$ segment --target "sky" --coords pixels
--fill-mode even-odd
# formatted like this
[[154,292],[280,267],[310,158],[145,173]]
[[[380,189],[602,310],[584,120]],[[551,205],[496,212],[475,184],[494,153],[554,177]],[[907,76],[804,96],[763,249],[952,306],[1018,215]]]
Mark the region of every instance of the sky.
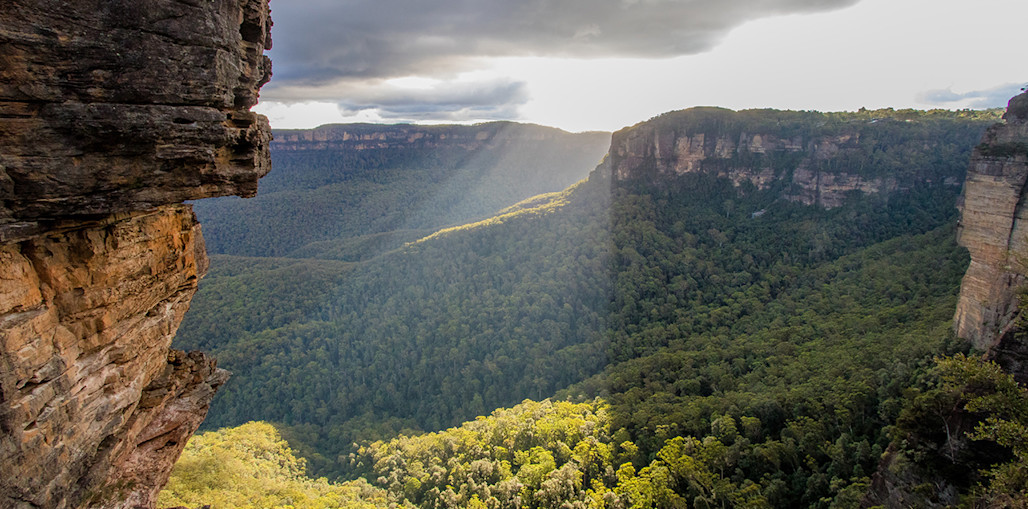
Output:
[[1023,28],[1028,16],[1027,0],[272,0],[273,80],[263,88],[256,111],[268,115],[274,128],[308,128],[329,123],[470,123],[505,119],[552,126],[571,131],[616,130],[669,111],[698,106],[836,111],[883,107],[933,109],[1002,107],[1028,83],[1028,34]]

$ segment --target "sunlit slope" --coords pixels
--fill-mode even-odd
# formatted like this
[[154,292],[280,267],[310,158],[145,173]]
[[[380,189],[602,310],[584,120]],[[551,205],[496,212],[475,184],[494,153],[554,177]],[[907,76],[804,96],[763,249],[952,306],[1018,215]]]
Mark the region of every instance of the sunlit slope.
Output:
[[[824,280],[796,286],[800,275],[851,251],[911,228],[903,210],[925,220],[912,229],[922,230],[953,219],[932,209],[949,210],[956,195],[924,195],[928,210],[911,201],[824,213],[798,204],[776,203],[758,220],[745,217],[723,226],[722,233],[739,242],[716,249],[707,216],[694,215],[676,241],[651,231],[644,209],[632,204],[639,195],[624,195],[613,210],[632,220],[615,231],[624,239],[636,239],[634,244],[615,249],[607,221],[607,207],[581,190],[571,196],[570,203],[548,214],[528,214],[495,225],[465,229],[419,243],[335,273],[299,264],[226,277],[213,272],[196,298],[200,306],[235,310],[256,324],[242,324],[210,314],[191,317],[183,328],[182,347],[192,341],[213,349],[223,365],[236,374],[213,405],[207,426],[231,425],[258,417],[293,425],[290,435],[313,448],[301,450],[320,468],[340,472],[336,457],[349,451],[349,442],[359,438],[384,438],[403,429],[439,429],[524,399],[544,397],[598,373],[611,361],[662,352],[668,344],[728,347],[736,334],[750,334],[775,321],[796,322],[785,311],[803,315],[797,295],[821,292]],[[930,297],[951,299],[961,269],[929,272],[953,280],[933,285]],[[823,230],[834,254],[811,258],[811,232]],[[614,392],[635,395],[651,385],[642,378],[619,379]],[[883,229],[853,240],[846,225],[857,225],[876,220]],[[775,241],[783,250],[771,253],[744,241],[747,235]],[[652,426],[625,425],[642,435],[636,440],[655,445]],[[952,246],[945,233],[931,237],[933,249],[939,242]],[[740,267],[761,249],[768,257]],[[644,420],[677,414],[657,405],[661,412]],[[612,281],[610,271],[614,263],[625,264]],[[804,319],[816,323],[823,318],[813,314]],[[654,242],[672,242],[656,250]],[[233,294],[244,303],[226,301]]]
[[[356,438],[405,428],[438,429],[529,397],[543,398],[557,390],[599,372],[606,363],[601,320],[609,301],[606,257],[609,183],[600,177],[567,194],[565,204],[545,214],[527,210],[509,215],[498,225],[469,228],[424,240],[335,272],[323,270],[325,261],[297,261],[296,265],[262,269],[259,262],[249,274],[222,275],[218,262],[204,281],[177,342],[181,348],[203,347],[214,351],[222,365],[234,373],[233,381],[221,391],[205,426],[214,427],[263,418],[296,426],[292,433],[306,432],[331,463]],[[220,312],[246,317],[242,324]],[[245,259],[228,259],[224,262],[245,263]],[[273,294],[280,303],[263,299]]]
[[948,328],[957,286],[967,262],[966,254],[953,242],[953,223],[923,235],[898,237],[857,251],[798,275],[762,309],[729,328],[683,338],[639,358],[608,366],[604,373],[557,395],[584,402],[527,402],[442,432],[420,435],[410,433],[354,449],[353,471],[380,487],[423,507],[442,503],[461,508],[482,501],[545,508],[571,503],[676,506],[701,498],[716,505],[768,507],[851,506],[859,502],[890,439],[889,428],[936,356],[959,347]]
[[[159,507],[216,507],[220,509],[253,509],[279,507],[288,507],[294,509],[337,509],[343,507],[355,509],[396,508],[396,499],[383,490],[374,488],[365,482],[330,483],[325,479],[307,477],[305,461],[297,457],[272,425],[262,422],[250,422],[237,427],[204,433],[191,437],[158,500]],[[404,504],[399,507],[412,507]]]
[[404,231],[421,230],[424,235],[438,228],[485,218],[516,202],[541,193],[560,191],[583,178],[597,165],[609,145],[609,133],[570,133],[547,127],[506,122],[497,122],[472,126],[389,126],[358,124],[336,125],[301,131],[277,131],[271,150],[274,171],[262,180],[257,198],[246,200],[234,198],[198,201],[195,207],[211,253],[257,256],[319,257],[352,261],[371,256],[410,240]]
[[[361,489],[369,500],[406,500],[418,506],[474,507],[478,502],[533,507],[560,507],[565,503],[674,506],[699,497],[716,504],[753,504],[758,507],[797,507],[833,503],[849,506],[860,499],[888,441],[887,426],[895,420],[909,388],[931,363],[932,357],[953,347],[948,321],[966,254],[954,244],[952,223],[923,235],[902,236],[867,247],[806,272],[789,274],[779,295],[729,327],[681,339],[641,357],[609,366],[603,373],[562,393],[585,402],[529,401],[438,433],[382,436],[386,440],[342,451],[351,476],[362,476],[384,492]],[[190,447],[210,456],[212,446]],[[197,467],[191,458],[180,476]],[[606,399],[591,400],[594,394],[606,394]],[[289,433],[294,442],[304,434]]]

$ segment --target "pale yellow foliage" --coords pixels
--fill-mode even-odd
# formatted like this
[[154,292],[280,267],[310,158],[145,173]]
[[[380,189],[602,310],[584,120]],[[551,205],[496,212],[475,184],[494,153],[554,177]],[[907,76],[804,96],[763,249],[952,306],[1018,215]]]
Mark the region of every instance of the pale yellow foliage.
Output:
[[386,493],[362,480],[338,484],[328,482],[325,478],[312,479],[305,476],[305,465],[302,458],[297,458],[273,426],[263,422],[252,422],[233,428],[227,428],[194,436],[189,442],[174,469],[168,484],[159,496],[158,506],[162,507],[210,505],[214,509],[256,508],[265,509],[310,509],[347,508],[366,509],[392,507]]
[[568,204],[568,199],[574,192],[576,188],[582,185],[585,181],[580,181],[563,191],[547,193],[531,197],[500,211],[496,215],[480,221],[442,229],[414,242],[414,244],[420,243],[456,232],[501,224],[512,219],[532,215],[541,215],[553,212]]

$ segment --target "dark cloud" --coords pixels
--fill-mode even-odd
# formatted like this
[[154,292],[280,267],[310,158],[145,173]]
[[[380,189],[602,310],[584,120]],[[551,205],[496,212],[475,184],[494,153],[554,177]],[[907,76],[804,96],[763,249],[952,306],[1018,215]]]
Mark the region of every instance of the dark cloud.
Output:
[[442,76],[469,68],[469,59],[482,56],[665,57],[702,52],[715,46],[731,29],[747,21],[774,15],[824,11],[852,5],[859,0],[273,0],[275,79],[266,91],[293,86],[316,86],[350,80],[371,80],[414,75]]
[[1025,84],[1021,83],[1009,83],[993,88],[962,93],[956,93],[949,89],[939,89],[926,91],[918,95],[919,101],[927,104],[941,106],[951,106],[955,103],[961,103],[962,106],[972,108],[987,108],[1006,107],[1010,98],[1020,93]]

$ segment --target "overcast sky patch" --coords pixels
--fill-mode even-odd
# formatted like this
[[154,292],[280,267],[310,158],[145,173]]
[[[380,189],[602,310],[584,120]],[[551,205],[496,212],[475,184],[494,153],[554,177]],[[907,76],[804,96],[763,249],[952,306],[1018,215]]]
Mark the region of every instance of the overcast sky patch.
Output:
[[437,120],[453,122],[517,118],[518,110],[529,98],[525,83],[501,79],[450,81],[424,79],[408,80],[384,80],[376,86],[362,86],[354,87],[340,96],[339,107],[344,117],[357,116],[362,113],[375,115],[385,121],[414,121]]
[[944,89],[930,90],[921,94],[918,98],[921,102],[942,107],[974,108],[972,109],[1006,107],[1010,98],[1020,92],[1026,84],[1020,83],[1009,83],[1000,86],[982,90],[977,90],[961,93],[953,92],[950,88]]
[[496,119],[527,121],[572,130],[617,129],[666,111],[700,105],[746,108],[816,109],[823,111],[855,110],[861,107],[974,108],[1002,106],[1025,82],[1021,51],[1023,20],[1028,18],[1028,1],[1012,0],[776,0],[272,0],[275,74],[256,110],[269,116],[276,127],[301,128],[332,122],[471,122]]
[[[473,68],[475,58],[507,56],[604,57],[670,57],[707,51],[733,29],[749,20],[784,14],[819,12],[850,6],[858,0],[400,0],[310,0],[280,2],[273,4],[275,79],[265,90],[287,89],[296,86],[321,86],[340,81],[362,81],[408,76],[446,76]],[[287,97],[281,92],[275,95],[277,100],[303,100],[307,97]]]

